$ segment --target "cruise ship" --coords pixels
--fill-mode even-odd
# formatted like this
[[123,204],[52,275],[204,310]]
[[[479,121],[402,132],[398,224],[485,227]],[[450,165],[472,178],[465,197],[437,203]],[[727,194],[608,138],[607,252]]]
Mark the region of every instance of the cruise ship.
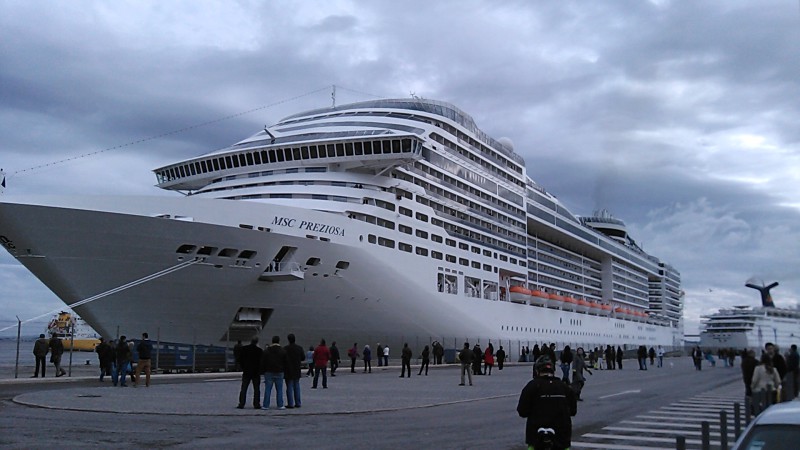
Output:
[[162,341],[214,345],[261,336],[295,334],[306,346],[323,338],[339,342],[339,348],[380,342],[399,350],[404,342],[418,347],[437,339],[449,348],[460,348],[465,341],[506,345],[507,352],[541,343],[590,347],[603,345],[675,347],[681,344],[683,297],[678,270],[642,250],[628,234],[624,222],[603,211],[583,218],[572,214],[559,200],[527,175],[525,163],[507,138],[495,139],[483,132],[469,115],[447,102],[415,98],[378,100],[328,107],[292,115],[229,147],[155,168],[158,187],[173,193],[153,196],[82,196],[0,197],[0,244],[102,336],[138,336],[145,331]]
[[[758,307],[742,306],[735,306],[731,308],[724,308],[713,314],[703,317],[700,338],[700,346],[705,349],[723,348],[763,350],[765,344],[770,342],[785,350],[792,344],[796,343],[800,334],[800,308],[776,308],[767,289],[762,292],[762,306]],[[748,284],[747,286],[759,289],[765,289],[757,286]]]

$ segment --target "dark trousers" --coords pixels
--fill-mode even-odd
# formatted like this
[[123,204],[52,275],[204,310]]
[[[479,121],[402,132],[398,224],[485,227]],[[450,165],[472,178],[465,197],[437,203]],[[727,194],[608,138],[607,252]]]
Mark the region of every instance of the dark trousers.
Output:
[[317,388],[319,376],[321,372],[322,376],[322,384],[323,388],[327,388],[327,366],[323,367],[315,367],[315,373],[313,381],[312,388]]
[[371,373],[371,360],[364,360],[364,367],[365,367],[364,371],[367,372]]
[[355,372],[356,358],[351,358],[351,372],[353,373]]
[[498,370],[503,370],[504,359],[499,359],[497,360],[498,366]]
[[406,360],[402,360],[401,377],[405,377],[406,368],[408,371],[408,376],[409,378],[411,376],[411,372],[410,361]]
[[330,363],[331,369],[330,374],[332,375],[330,376],[335,376],[335,372],[339,365],[338,361],[332,359]]
[[261,407],[260,400],[261,395],[260,388],[260,375],[256,373],[252,374],[243,372],[239,399],[239,406],[243,407],[246,402],[247,391],[250,384],[252,384],[254,390],[253,405],[256,409]]
[[[426,376],[428,374],[429,362],[429,360],[427,359],[423,359],[422,361],[418,375],[421,375],[424,367],[425,372]],[[410,373],[410,368],[409,371]]]
[[39,370],[41,366],[41,376],[45,378],[46,364],[46,357],[44,356],[35,356],[36,365],[35,372],[35,377],[39,377]]

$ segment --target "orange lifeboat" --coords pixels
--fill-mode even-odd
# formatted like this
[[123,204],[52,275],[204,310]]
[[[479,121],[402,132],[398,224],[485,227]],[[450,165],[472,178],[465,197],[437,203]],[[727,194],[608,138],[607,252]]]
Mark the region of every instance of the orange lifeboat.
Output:
[[590,301],[589,304],[590,308],[588,312],[591,314],[599,315],[602,314],[602,305],[596,302]]
[[588,313],[591,308],[591,302],[588,301],[584,299],[577,299],[577,303],[576,310],[583,313]]
[[549,295],[548,293],[548,300],[547,305],[550,307],[557,308],[561,307],[561,306],[563,302],[563,297],[557,294],[550,293]]
[[612,306],[607,304],[601,304],[600,306],[601,310],[601,314],[605,316],[610,316],[612,312]]
[[577,307],[577,300],[572,297],[568,296],[564,296],[563,299],[562,309],[570,311],[575,311]]
[[615,318],[620,319],[627,318],[627,310],[621,307],[617,307],[613,309]]
[[549,297],[547,293],[537,290],[531,290],[530,305],[543,306],[547,306],[548,301]]
[[512,286],[509,288],[510,296],[510,300],[516,303],[527,304],[529,298],[531,294],[530,290],[522,286]]

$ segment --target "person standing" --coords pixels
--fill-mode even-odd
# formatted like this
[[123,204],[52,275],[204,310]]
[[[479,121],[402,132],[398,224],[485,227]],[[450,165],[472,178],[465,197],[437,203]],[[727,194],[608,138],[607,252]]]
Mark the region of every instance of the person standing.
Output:
[[520,417],[526,418],[526,442],[530,448],[550,448],[556,450],[570,449],[572,425],[571,418],[577,414],[577,403],[575,395],[571,388],[562,381],[554,376],[555,368],[553,363],[548,356],[542,356],[533,364],[537,375],[533,380],[529,381],[520,394],[517,410]]
[[646,346],[642,345],[640,345],[637,350],[637,357],[639,365],[639,370],[647,370],[647,350]]
[[145,386],[150,387],[151,367],[151,361],[153,345],[149,339],[148,333],[144,333],[142,333],[142,339],[137,346],[137,351],[139,359],[135,372],[134,381],[134,387],[138,386],[139,377],[141,372],[144,371],[146,380],[145,381]]
[[472,386],[473,385],[471,367],[474,354],[472,350],[470,350],[468,342],[465,342],[463,349],[459,353],[459,359],[461,366],[461,377],[459,386],[465,386],[465,372],[469,379],[469,385]]
[[35,372],[32,378],[36,378],[39,376],[40,366],[41,368],[41,375],[44,379],[46,370],[46,356],[49,351],[48,339],[47,341],[44,334],[40,334],[37,340],[34,345],[33,352],[35,359]]
[[606,369],[609,370],[613,370],[614,366],[615,360],[613,356],[613,351],[610,345],[607,345],[605,351]]
[[703,353],[698,344],[693,350],[691,355],[694,363],[695,369],[699,371],[702,370],[702,363]]
[[383,346],[379,343],[378,342],[376,349],[376,354],[378,362],[378,367],[384,366],[383,365]]
[[581,347],[577,348],[573,364],[573,369],[572,373],[573,377],[572,382],[572,387],[575,392],[578,401],[584,401],[581,397],[582,388],[585,384],[586,379],[583,374],[584,370],[593,376],[593,374],[587,365],[585,359],[585,350]]
[[[760,414],[767,406],[776,402],[775,396],[781,387],[781,379],[776,368],[773,367],[773,359],[766,353],[761,356],[760,364],[755,368],[751,385],[756,415]],[[768,397],[773,395],[773,399]]]
[[481,369],[483,357],[483,352],[479,344],[476,343],[472,350],[473,351],[472,368],[474,375],[482,375]]
[[624,353],[623,349],[619,346],[618,345],[616,353],[616,357],[617,367],[621,370],[623,369],[623,365],[622,365]]
[[798,396],[798,384],[800,381],[799,377],[800,371],[800,356],[798,352],[796,344],[792,344],[786,358],[787,372],[787,381],[786,388],[787,386],[786,398],[790,400]]
[[389,347],[387,344],[383,349],[384,366],[388,366],[389,357],[390,353]]
[[335,378],[335,372],[338,367],[340,363],[340,354],[337,346],[335,341],[333,341],[329,349],[331,355],[330,364],[331,370],[330,375]]
[[491,372],[494,365],[494,355],[493,344],[489,343],[486,350],[483,355],[484,367],[484,374],[491,375]]
[[787,365],[785,360],[776,347],[773,343],[769,342],[765,346],[765,351],[772,361],[772,367],[778,371],[778,374],[781,380],[784,378],[788,370]]
[[655,360],[656,352],[652,345],[648,351],[648,356],[650,360],[650,364],[651,366],[655,365]]
[[570,368],[573,361],[573,355],[569,345],[566,345],[562,351],[560,357],[560,366],[562,373],[562,379],[568,386],[570,382],[569,373],[570,375]]
[[278,410],[285,410],[283,393],[284,375],[287,363],[287,357],[286,352],[280,345],[280,340],[279,336],[273,336],[271,344],[265,347],[261,357],[260,370],[264,375],[264,381],[265,385],[264,396],[262,403],[262,409],[269,409],[271,398],[272,387],[274,386],[276,391],[276,405]]
[[506,354],[504,350],[502,345],[500,345],[499,349],[496,354],[496,358],[498,367],[498,370],[503,370],[503,367],[506,356]]
[[423,350],[421,354],[421,364],[418,376],[422,374],[423,368],[424,368],[426,377],[428,375],[428,371],[430,359],[430,349],[428,345],[426,345]]
[[401,352],[401,365],[402,369],[400,377],[405,377],[406,368],[408,371],[408,377],[411,378],[411,369],[410,362],[412,358],[412,352],[407,343],[404,343],[404,346]]
[[436,365],[440,365],[443,363],[444,347],[437,341],[435,341],[433,346],[434,360],[434,364]]
[[371,350],[369,346],[370,345],[365,345],[363,350],[364,372],[365,373],[371,373]]
[[246,401],[247,391],[251,383],[254,389],[253,402],[254,409],[261,409],[260,398],[260,369],[261,359],[263,352],[258,345],[258,336],[254,336],[249,345],[243,347],[241,353],[241,359],[242,373],[240,393],[237,408],[243,409]]
[[112,377],[113,383],[116,387],[118,380],[121,387],[127,387],[126,380],[127,376],[130,371],[131,351],[126,339],[126,336],[122,335],[119,339],[116,349],[116,371],[117,377]]
[[306,358],[308,362],[308,370],[306,375],[307,377],[315,375],[314,374],[314,361],[313,356],[314,352],[314,348],[313,346],[309,346],[309,348],[306,353]]
[[[755,352],[752,350],[744,349],[742,353],[741,364],[742,376],[745,387],[745,397],[752,399],[752,388],[751,388],[754,372],[758,362],[755,357]],[[751,414],[756,410],[752,407],[753,403],[751,400]]]
[[664,349],[660,344],[656,350],[656,354],[658,359],[658,367],[661,368],[663,367],[663,360],[665,353]]
[[95,350],[98,355],[99,364],[100,368],[100,374],[99,381],[103,381],[106,375],[110,377],[112,376],[112,361],[109,343],[105,339],[101,337],[100,342],[95,349]]
[[287,393],[287,408],[301,408],[301,397],[300,380],[302,372],[301,366],[301,362],[305,360],[305,353],[302,347],[295,343],[296,339],[294,334],[290,333],[287,337],[288,345],[284,347],[286,354],[286,365],[284,375]]
[[53,333],[48,345],[50,350],[51,356],[51,361],[54,365],[56,372],[56,377],[64,376],[66,373],[61,366],[61,361],[64,350],[63,342],[57,337],[56,333]]
[[358,357],[359,354],[357,346],[357,343],[354,343],[352,347],[348,350],[348,356],[351,360],[351,373],[355,373],[355,369],[356,361]]
[[314,349],[313,358],[315,371],[312,389],[316,389],[318,384],[318,379],[321,372],[322,375],[322,385],[323,389],[327,389],[327,367],[330,356],[330,352],[326,344],[325,339],[321,339],[319,345]]

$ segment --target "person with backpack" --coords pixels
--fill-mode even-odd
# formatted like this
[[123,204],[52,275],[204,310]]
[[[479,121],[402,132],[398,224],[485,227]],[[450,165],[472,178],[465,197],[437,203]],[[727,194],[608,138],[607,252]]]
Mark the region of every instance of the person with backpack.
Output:
[[571,446],[571,438],[572,426],[571,417],[577,414],[577,402],[575,394],[569,386],[555,376],[555,368],[554,363],[549,356],[543,355],[533,364],[537,375],[533,380],[529,381],[520,394],[517,410],[520,417],[526,418],[526,444],[533,449],[549,448],[556,450],[565,450]]
[[359,355],[358,349],[357,347],[357,343],[354,343],[352,347],[348,350],[348,356],[351,360],[351,373],[355,373],[355,371],[356,361]]

